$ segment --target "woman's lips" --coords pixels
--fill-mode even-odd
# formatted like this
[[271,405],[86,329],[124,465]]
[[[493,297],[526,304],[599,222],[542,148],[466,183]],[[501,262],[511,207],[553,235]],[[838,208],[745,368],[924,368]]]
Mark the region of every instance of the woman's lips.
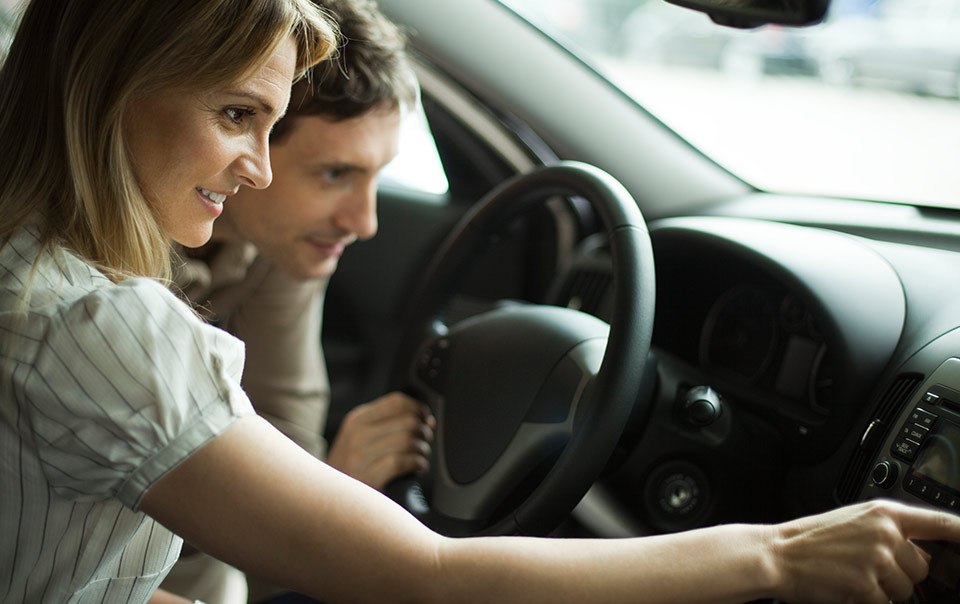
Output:
[[198,186],[196,189],[197,195],[200,200],[211,214],[215,217],[217,217],[223,212],[223,204],[227,197],[227,194],[213,192]]

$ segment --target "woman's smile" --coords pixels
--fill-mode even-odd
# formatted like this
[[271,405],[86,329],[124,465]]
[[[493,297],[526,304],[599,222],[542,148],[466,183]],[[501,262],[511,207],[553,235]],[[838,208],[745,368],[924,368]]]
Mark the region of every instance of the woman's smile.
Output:
[[208,210],[214,217],[218,217],[223,212],[223,204],[227,197],[227,194],[213,192],[197,186],[196,190],[201,201]]

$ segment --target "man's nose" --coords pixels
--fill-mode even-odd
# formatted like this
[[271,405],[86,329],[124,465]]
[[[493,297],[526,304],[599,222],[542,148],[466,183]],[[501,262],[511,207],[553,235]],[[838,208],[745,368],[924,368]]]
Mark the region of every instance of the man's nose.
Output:
[[339,225],[343,229],[353,233],[361,240],[372,238],[376,233],[378,228],[377,209],[377,183],[373,182],[349,198],[340,208]]

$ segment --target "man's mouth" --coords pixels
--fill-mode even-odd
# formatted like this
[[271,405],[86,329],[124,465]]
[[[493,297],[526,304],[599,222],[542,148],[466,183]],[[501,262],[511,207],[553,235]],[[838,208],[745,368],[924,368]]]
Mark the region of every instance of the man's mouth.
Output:
[[307,237],[307,241],[316,248],[329,255],[335,255],[339,256],[350,242],[341,239],[339,240],[334,240],[322,239],[311,237]]

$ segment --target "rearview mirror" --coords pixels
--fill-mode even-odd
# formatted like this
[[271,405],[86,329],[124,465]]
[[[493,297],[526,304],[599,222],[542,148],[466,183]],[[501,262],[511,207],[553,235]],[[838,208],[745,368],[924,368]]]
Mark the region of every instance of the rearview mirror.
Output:
[[671,3],[707,13],[715,23],[740,28],[752,28],[767,24],[777,24],[801,26],[814,24],[823,20],[830,0],[666,0]]

